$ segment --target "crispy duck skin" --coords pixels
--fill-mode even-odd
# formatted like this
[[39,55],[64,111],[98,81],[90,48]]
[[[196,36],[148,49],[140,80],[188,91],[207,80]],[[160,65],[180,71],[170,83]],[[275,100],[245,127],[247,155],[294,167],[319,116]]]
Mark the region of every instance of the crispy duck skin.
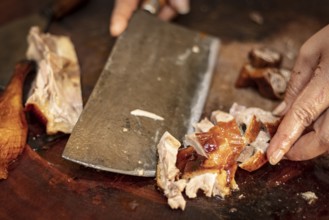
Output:
[[172,209],[180,208],[184,210],[186,202],[182,196],[182,192],[185,188],[185,195],[189,198],[196,198],[201,190],[206,197],[219,196],[223,199],[239,188],[235,180],[235,173],[239,167],[247,171],[252,172],[260,168],[267,162],[266,153],[271,137],[273,136],[280,121],[280,118],[276,117],[270,112],[258,108],[252,107],[248,108],[244,106],[234,103],[230,109],[229,113],[218,110],[211,113],[210,121],[206,118],[195,124],[195,133],[185,134],[184,147],[181,147],[180,142],[166,132],[162,137],[158,145],[158,151],[159,159],[157,171],[157,185],[161,188],[168,199],[168,203]]
[[238,156],[242,150],[244,146],[244,142],[237,124],[234,120],[227,122],[217,122],[219,123],[208,131],[210,132],[198,133],[196,135],[199,141],[204,148],[205,152],[208,154],[208,158],[204,165],[206,167],[216,167],[220,169],[228,169],[232,167],[236,162]]
[[238,127],[235,121],[233,120],[228,122],[220,122],[212,128],[207,132],[196,133],[195,136],[205,152],[207,157],[201,155],[195,150],[195,146],[182,149],[178,151],[177,160],[176,166],[180,169],[184,177],[188,177],[190,173],[200,169],[224,169],[226,170],[231,168],[236,162],[236,160],[242,150],[244,146],[244,141],[241,135]]
[[259,93],[264,97],[271,99],[283,99],[290,76],[290,71],[282,68],[255,68],[248,63],[241,68],[239,76],[235,83],[235,87],[238,88],[254,87],[258,89]]
[[275,116],[271,113],[263,110],[259,108],[247,108],[234,102],[230,110],[230,114],[234,116],[236,120],[240,127],[245,127],[242,131],[246,146],[241,153],[238,159],[239,167],[250,172],[254,171],[258,169],[267,162],[266,153],[267,148],[270,140],[273,136],[279,124],[281,119]]
[[248,55],[249,60],[252,66],[256,68],[261,68],[270,67],[279,68],[281,65],[283,56],[278,52],[270,48],[264,47],[260,48],[255,48],[250,51]]
[[0,122],[1,120],[0,129],[0,179],[7,179],[8,175],[8,168],[9,164],[19,156],[23,150],[25,146],[27,137],[28,128],[26,120],[22,101],[23,91],[23,86],[26,75],[33,70],[33,66],[32,62],[25,61],[17,64],[10,82],[5,89],[0,98]]
[[283,99],[290,77],[291,73],[290,71],[281,67],[282,59],[282,55],[276,51],[268,48],[260,48],[251,50],[248,55],[249,62],[244,64],[241,69],[238,77],[235,83],[235,88],[241,88],[252,87],[257,88],[259,92],[263,97],[275,100],[279,99]]
[[235,120],[229,120],[227,121],[220,121],[207,132],[196,133],[195,135],[189,135],[185,137],[189,139],[195,138],[195,141],[189,141],[189,143],[194,143],[198,142],[205,152],[206,156],[203,156],[197,153],[195,146],[183,149],[178,152],[176,165],[182,174],[182,178],[188,180],[186,188],[186,195],[190,198],[195,198],[198,190],[201,189],[207,197],[219,195],[223,198],[231,193],[232,190],[239,189],[234,179],[235,173],[237,169],[237,159],[244,147],[244,142],[238,126]]
[[235,82],[235,87],[238,88],[255,87],[257,86],[255,81],[252,79],[251,75],[255,75],[257,74],[261,75],[262,73],[259,71],[255,71],[258,70],[251,65],[252,64],[247,63],[241,67],[239,75]]

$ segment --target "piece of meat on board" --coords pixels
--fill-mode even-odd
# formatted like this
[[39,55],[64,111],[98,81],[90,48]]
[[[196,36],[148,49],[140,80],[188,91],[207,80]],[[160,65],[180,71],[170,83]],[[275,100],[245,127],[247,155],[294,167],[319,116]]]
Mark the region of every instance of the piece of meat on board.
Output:
[[15,66],[15,69],[11,80],[0,97],[0,166],[0,179],[6,179],[8,176],[8,167],[11,162],[16,159],[23,150],[26,143],[28,128],[23,107],[22,99],[23,95],[23,88],[24,82],[26,75],[34,69],[32,62],[22,61]]
[[259,93],[264,97],[271,99],[283,99],[288,83],[290,79],[291,71],[281,67],[282,55],[278,52],[274,50],[264,47],[265,48],[257,48],[250,51],[248,55],[249,62],[242,66],[240,73],[235,83],[235,87],[238,88],[254,87],[258,89]]
[[270,67],[279,68],[281,65],[283,56],[278,52],[275,50],[271,48],[266,47],[262,47],[260,48],[255,48],[251,50],[248,54],[248,57],[250,62],[253,67],[257,68],[261,68]]
[[31,27],[28,39],[29,45],[26,58],[37,61],[38,65],[38,71],[36,77],[29,94],[29,97],[26,103],[26,109],[34,112],[46,126],[46,130],[47,134],[54,134],[58,132],[71,133],[73,128],[77,121],[82,111],[82,98],[80,80],[80,69],[76,53],[73,44],[69,38],[65,36],[57,36],[49,34],[45,34],[41,33],[38,27]]
[[[239,189],[234,178],[237,167],[237,160],[245,144],[239,128],[234,119],[228,120],[225,116],[223,121],[218,121],[216,125],[211,128],[208,132],[204,132],[187,135],[185,139],[190,139],[185,143],[199,143],[200,146],[192,145],[193,149],[189,147],[179,151],[177,158],[177,167],[180,168],[182,174],[182,178],[188,180],[185,191],[187,196],[191,198],[195,198],[199,189],[200,189],[204,192],[206,196],[214,196],[218,195],[224,198],[226,196],[230,194],[232,190]],[[205,157],[201,155],[197,152],[201,145],[206,155]]]
[[157,166],[157,170],[156,177],[157,184],[163,191],[168,200],[167,200],[170,207],[174,209],[181,208],[179,209],[185,210],[186,202],[182,194],[186,184],[186,180],[178,180],[179,170],[176,166],[176,159],[178,150],[182,144],[178,140],[173,137],[169,132],[165,132],[161,138],[157,147],[159,159]]
[[230,109],[230,114],[233,115],[236,121],[240,128],[246,144],[238,159],[239,167],[250,172],[254,171],[258,169],[267,162],[266,151],[269,145],[269,141],[276,131],[281,119],[274,116],[271,112],[258,108],[252,107],[248,108],[244,106],[234,103]]
[[210,120],[206,118],[195,124],[195,132],[185,135],[184,148],[181,143],[167,132],[163,134],[157,147],[159,157],[156,176],[157,184],[163,191],[168,200],[170,207],[174,209],[180,208],[184,210],[186,202],[182,194],[184,189],[187,197],[192,198],[196,198],[201,190],[207,197],[218,196],[224,198],[239,188],[235,180],[235,176],[238,166],[243,169],[251,172],[258,169],[267,162],[266,151],[271,137],[273,136],[280,121],[280,118],[276,117],[270,112],[254,107],[248,108],[245,106],[234,103],[230,109],[229,113],[218,110],[212,112]]

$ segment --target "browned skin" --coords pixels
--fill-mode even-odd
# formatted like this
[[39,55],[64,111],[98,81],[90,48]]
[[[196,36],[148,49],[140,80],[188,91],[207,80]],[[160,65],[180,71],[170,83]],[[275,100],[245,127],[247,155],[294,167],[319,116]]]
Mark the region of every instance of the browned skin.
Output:
[[275,100],[280,98],[281,97],[277,97],[269,80],[269,77],[266,76],[269,70],[270,71],[272,70],[269,68],[256,68],[250,67],[250,64],[246,64],[241,68],[240,73],[235,83],[235,87],[238,88],[254,87],[258,89],[259,93],[264,97]]
[[236,124],[235,120],[228,122],[220,122],[212,128],[207,132],[197,133],[196,135],[200,143],[203,147],[208,156],[208,158],[198,155],[192,147],[190,147],[183,149],[178,152],[177,161],[176,165],[180,170],[183,174],[183,178],[188,178],[193,176],[193,175],[205,172],[211,172],[223,170],[227,173],[227,177],[226,182],[227,186],[230,186],[234,178],[237,167],[237,158],[240,154],[244,146],[244,142],[237,124]]
[[185,170],[194,170],[198,169],[203,162],[206,158],[200,155],[198,155],[194,148],[192,146],[188,146],[190,147],[180,149],[177,154],[176,167],[180,170],[181,174],[183,174]]
[[30,112],[32,112],[39,120],[42,124],[46,126],[48,122],[47,118],[44,115],[38,106],[34,104],[29,104],[28,102],[25,107],[25,111]]
[[[251,65],[256,68],[262,68],[271,67],[278,68],[281,66],[282,60],[283,59],[282,54],[278,53],[278,52],[268,48],[259,48],[257,49],[252,49],[248,54],[248,58],[250,62]],[[279,59],[275,59],[273,58],[272,62],[266,60],[263,56],[259,56],[257,55],[257,51],[259,51],[264,54],[268,53],[265,51],[267,50],[271,50],[272,52],[277,54],[278,58]]]
[[261,56],[255,52],[260,50],[260,54],[266,55],[268,48],[261,48],[259,49],[255,49],[251,50],[248,54],[248,63],[244,64],[241,69],[238,77],[235,82],[235,88],[242,88],[253,87],[257,88],[259,92],[263,97],[275,100],[282,99],[284,94],[278,94],[274,89],[271,83],[270,78],[270,73],[276,72],[279,68],[280,70],[283,57],[281,54],[271,49],[272,52],[277,54],[277,60],[274,56],[272,61],[268,61]]
[[32,68],[32,64],[29,62],[21,62],[16,65],[11,80],[2,94],[0,98],[0,166],[0,179],[6,179],[8,176],[8,166],[12,161],[16,159],[23,150],[26,143],[28,129],[23,108],[22,101],[23,89],[23,85],[26,75],[30,72]]
[[256,87],[256,83],[251,79],[250,74],[250,70],[256,70],[249,64],[244,64],[241,69],[238,77],[236,81],[235,82],[235,87],[238,88],[255,87]]
[[[215,170],[224,170],[228,173],[228,178],[227,182],[228,184],[234,180],[234,176],[237,168],[237,159],[241,153],[246,144],[254,142],[260,131],[260,130],[265,129],[270,135],[272,137],[276,131],[280,121],[273,123],[263,123],[257,120],[256,116],[253,116],[252,120],[247,129],[244,135],[245,143],[235,120],[228,122],[220,122],[207,132],[197,133],[196,135],[200,143],[203,147],[208,156],[208,158],[199,155],[191,146],[178,151],[176,166],[180,171],[183,178],[189,178],[196,174],[199,174],[205,172],[211,172]],[[239,165],[240,168],[250,172],[257,170],[265,164],[268,160],[264,152],[256,151],[252,156]]]
[[205,167],[210,166],[215,166],[221,169],[223,168],[226,170],[235,164],[237,158],[240,154],[244,146],[244,142],[237,124],[234,120],[227,122],[219,122],[215,127],[211,128],[209,132],[201,133],[197,134],[199,141],[204,148],[208,155],[207,163],[204,164]]
[[[246,140],[251,139],[246,136],[252,137],[256,137],[251,141],[248,143],[250,143],[255,140],[259,133],[261,129],[265,129],[270,135],[270,137],[273,137],[279,125],[281,120],[279,120],[273,123],[262,123],[256,120],[256,117],[254,116],[252,121],[249,126],[245,134],[245,138],[248,139]],[[268,160],[265,152],[257,151],[252,155],[252,156],[239,165],[239,167],[247,171],[251,172],[257,170],[261,167],[266,163],[268,162]],[[249,132],[247,132],[248,130],[249,128]]]
[[247,143],[248,144],[249,144],[256,140],[257,137],[261,129],[262,124],[261,124],[260,120],[259,122],[254,114],[253,117],[249,125],[248,126],[244,136]]
[[251,172],[256,170],[263,166],[268,160],[267,159],[266,154],[260,151],[257,151],[247,160],[239,165],[239,167],[247,171]]
[[275,134],[282,120],[282,118],[279,119],[281,120],[279,120],[274,123],[264,123],[263,125],[270,135],[271,137],[272,138]]
[[258,73],[255,75],[250,75],[251,79],[255,81],[257,86],[257,88],[260,94],[261,95],[266,98],[273,99],[273,100],[282,99],[282,97],[278,97],[274,90],[272,85],[270,81],[270,78],[269,74],[272,70],[270,68],[266,68],[264,69],[257,69],[257,71],[262,72],[262,73],[261,77],[259,73]]

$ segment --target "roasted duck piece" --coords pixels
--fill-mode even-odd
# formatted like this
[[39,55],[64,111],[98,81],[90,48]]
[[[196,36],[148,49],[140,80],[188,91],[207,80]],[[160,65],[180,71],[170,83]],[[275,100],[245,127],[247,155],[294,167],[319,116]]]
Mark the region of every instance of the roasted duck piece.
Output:
[[21,62],[16,65],[13,75],[9,83],[1,95],[0,100],[0,169],[0,179],[6,179],[8,176],[8,167],[11,162],[16,159],[23,150],[26,143],[28,128],[26,120],[22,101],[23,93],[23,88],[24,82],[26,75],[34,69],[31,62],[25,61],[27,62]]
[[165,195],[168,199],[168,203],[173,209],[180,208],[184,210],[186,203],[181,193],[185,190],[186,197],[193,198],[197,197],[198,191],[203,191],[206,196],[219,196],[223,198],[231,194],[232,190],[238,190],[239,188],[235,180],[235,174],[238,167],[251,172],[258,169],[267,162],[266,153],[269,142],[280,122],[280,118],[276,117],[270,112],[265,111],[259,108],[250,108],[234,103],[228,113],[219,110],[212,112],[210,120],[206,118],[202,120],[194,125],[195,133],[187,134],[184,141],[185,147],[181,147],[181,143],[167,132],[162,137],[157,147],[158,149],[159,160],[157,170],[157,185],[163,190]]
[[245,141],[245,146],[243,150],[238,158],[239,167],[250,172],[257,170],[267,162],[266,153],[267,148],[270,140],[275,133],[280,122],[280,118],[274,116],[271,112],[265,111],[259,108],[252,107],[248,108],[244,106],[234,103],[230,109],[230,113],[235,119],[240,128],[240,129]]
[[157,167],[157,174],[156,176],[157,184],[163,191],[165,195],[168,199],[168,203],[171,208],[175,209],[180,208],[183,210],[185,209],[186,202],[182,194],[186,184],[186,180],[180,180],[176,181],[179,175],[179,170],[176,166],[176,158],[178,150],[181,146],[181,143],[176,139],[168,132],[165,132],[160,141],[157,148],[158,149],[159,161]]
[[291,73],[290,71],[284,68],[281,68],[282,56],[281,54],[275,51],[268,48],[262,48],[258,49],[254,49],[248,53],[249,62],[241,68],[239,76],[234,84],[238,88],[254,87],[258,89],[259,93],[264,97],[271,99],[283,99],[290,77]]
[[251,65],[256,68],[260,68],[271,67],[278,68],[281,66],[282,60],[282,55],[276,51],[270,48],[264,47],[260,48],[255,48],[250,51],[248,55],[249,60]]
[[[235,174],[237,167],[237,159],[244,147],[244,141],[237,124],[233,118],[229,121],[218,121],[216,125],[212,127],[209,131],[200,133],[190,134],[186,136],[186,143],[191,143],[192,148],[199,149],[195,152],[191,150],[187,148],[180,152],[179,150],[177,164],[181,171],[183,179],[187,179],[188,181],[185,191],[187,196],[191,198],[196,197],[198,190],[202,189],[208,197],[218,195],[223,198],[231,193],[232,190],[239,189],[234,179]],[[204,151],[203,156],[197,153],[195,153],[201,149]]]
[[27,110],[30,110],[36,114],[46,126],[46,130],[47,134],[54,134],[58,132],[69,133],[70,134],[82,111],[82,100],[80,80],[80,68],[73,44],[69,38],[64,36],[57,36],[41,33],[38,27],[31,27],[28,39],[29,46],[27,53],[27,58],[36,61],[38,65],[38,71],[36,77],[29,94],[29,97],[25,105]]

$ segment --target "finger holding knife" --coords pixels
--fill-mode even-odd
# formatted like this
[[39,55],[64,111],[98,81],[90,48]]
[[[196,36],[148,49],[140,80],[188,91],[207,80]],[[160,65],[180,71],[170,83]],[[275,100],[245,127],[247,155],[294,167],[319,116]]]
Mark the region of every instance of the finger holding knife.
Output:
[[134,12],[141,4],[141,8],[150,12],[157,15],[161,19],[167,21],[172,19],[178,14],[187,14],[189,11],[189,0],[143,0],[145,1],[137,0],[116,0],[113,12],[111,18],[109,29],[111,35],[115,37],[120,35],[126,28],[129,20]]

